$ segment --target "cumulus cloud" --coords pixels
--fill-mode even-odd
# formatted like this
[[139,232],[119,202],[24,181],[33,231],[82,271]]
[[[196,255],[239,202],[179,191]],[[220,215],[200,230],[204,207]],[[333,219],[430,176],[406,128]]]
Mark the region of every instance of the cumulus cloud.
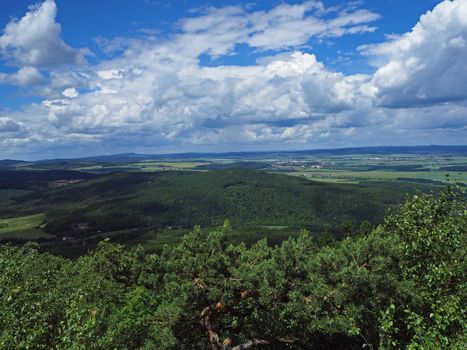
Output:
[[37,68],[33,67],[26,66],[19,69],[17,72],[9,74],[4,73],[0,73],[0,84],[6,84],[23,86],[30,85],[38,84],[43,82],[44,78],[41,73]]
[[18,122],[6,117],[0,117],[0,133],[13,132],[17,132],[18,130],[19,132],[22,127],[22,123]]
[[[339,147],[354,144],[387,144],[399,139],[403,142],[423,143],[449,134],[449,141],[461,143],[467,127],[465,95],[467,91],[467,72],[464,64],[466,35],[466,0],[444,1],[422,17],[412,31],[379,44],[360,48],[377,63],[374,74],[349,75],[331,70],[303,46],[313,37],[320,39],[373,31],[371,24],[379,15],[360,8],[357,2],[347,9],[327,9],[320,2],[310,1],[295,5],[283,3],[265,12],[237,6],[206,9],[178,22],[175,33],[163,39],[145,38],[117,39],[105,44],[115,50],[111,57],[94,64],[79,64],[79,52],[67,46],[59,37],[60,27],[55,21],[56,8],[53,1],[47,0],[42,5],[31,8],[27,15],[18,21],[10,22],[16,25],[29,16],[33,17],[44,11],[56,32],[55,41],[68,47],[73,57],[59,63],[74,62],[71,66],[47,68],[47,83],[40,86],[43,102],[9,116],[9,126],[14,119],[27,133],[0,140],[0,146],[17,147],[59,145],[65,149],[75,143],[94,151],[97,145],[109,147],[108,152],[132,149],[147,150],[208,149],[214,144],[217,150],[241,147],[249,149],[275,147]],[[200,57],[206,55],[217,57],[234,53],[238,44],[244,44],[264,56],[248,66],[204,66]],[[25,62],[17,73],[0,75],[0,81],[21,85],[34,84],[43,80],[40,69],[46,65]],[[22,59],[8,55],[18,63]],[[8,122],[0,118],[0,127]]]
[[75,87],[71,88],[69,88],[65,89],[62,93],[63,96],[70,98],[74,98],[79,96],[79,94]]
[[[97,69],[90,85],[95,89],[79,96],[75,90],[66,89],[64,95],[73,99],[60,99],[43,101],[49,111],[49,121],[59,128],[63,128],[70,132],[108,131],[124,127],[128,130],[153,130],[158,137],[169,140],[181,137],[190,139],[190,133],[225,128],[232,128],[241,125],[245,127],[261,124],[279,127],[292,127],[298,124],[307,124],[324,118],[326,114],[350,110],[358,98],[353,85],[360,79],[329,71],[311,54],[296,52],[280,55],[253,66],[245,67],[224,66],[218,67],[204,67],[193,65],[181,68],[176,61],[159,65],[157,61],[148,67],[141,64],[147,56],[152,56],[145,51],[130,61],[106,63],[105,66],[120,65],[121,69]],[[290,132],[283,137],[292,136]]]
[[[41,138],[48,141],[61,139],[54,134],[62,135],[61,140],[67,139],[69,135],[82,135],[77,140],[97,140],[114,143],[137,138],[142,143],[163,146],[182,142],[199,145],[204,143],[225,141],[242,142],[242,137],[254,143],[294,139],[299,143],[306,142],[314,132],[306,124],[319,123],[329,113],[339,113],[349,109],[358,97],[352,90],[353,78],[329,70],[311,54],[296,51],[275,55],[247,67],[226,66],[204,67],[199,64],[199,56],[204,53],[214,56],[228,54],[240,43],[263,50],[288,48],[303,44],[312,37],[339,36],[360,31],[357,26],[376,20],[379,16],[369,11],[357,10],[329,13],[326,19],[320,17],[326,10],[320,2],[308,1],[298,5],[281,4],[269,11],[255,11],[240,7],[211,8],[179,22],[180,32],[167,41],[137,40],[126,40],[122,54],[94,66],[87,65],[72,69],[54,69],[50,71],[48,84],[40,90],[47,97],[34,113],[47,116],[40,121],[54,129],[40,131],[49,135]],[[54,1],[48,0],[41,5],[33,7],[23,18],[8,25],[3,36],[3,48],[11,44],[21,28],[34,21],[45,32],[54,34],[45,43],[55,42],[56,48],[48,47],[46,51],[57,51],[62,59],[55,61],[42,51],[34,62],[27,62],[40,67],[74,60],[77,64],[82,57],[60,39],[60,25],[55,22],[56,7]],[[29,41],[25,40],[14,47],[8,58],[24,64]],[[42,42],[45,38],[36,38],[34,42]]]
[[63,64],[77,64],[84,63],[84,51],[76,50],[64,43],[60,36],[61,28],[60,24],[55,21],[57,10],[54,0],[47,0],[39,5],[34,5],[30,7],[28,12],[21,18],[16,20],[14,18],[4,29],[3,34],[0,38],[0,52],[4,59],[12,65],[17,66],[51,67]]
[[376,105],[395,108],[404,107],[411,107],[463,100],[467,98],[467,0],[445,0],[439,4],[432,10],[423,15],[411,31],[382,44],[365,46],[361,47],[362,52],[368,55],[378,56],[376,62],[383,63],[377,70],[372,79],[373,92]]

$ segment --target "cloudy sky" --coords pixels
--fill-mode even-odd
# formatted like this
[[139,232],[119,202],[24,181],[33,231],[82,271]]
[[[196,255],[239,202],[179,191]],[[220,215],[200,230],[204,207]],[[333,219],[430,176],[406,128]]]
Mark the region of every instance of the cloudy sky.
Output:
[[451,0],[263,1],[198,1],[116,0],[110,1],[72,0],[1,0],[0,6],[0,157],[29,159],[79,156],[127,152],[160,153],[190,151],[212,151],[332,148],[351,146],[392,145],[467,144],[467,0]]

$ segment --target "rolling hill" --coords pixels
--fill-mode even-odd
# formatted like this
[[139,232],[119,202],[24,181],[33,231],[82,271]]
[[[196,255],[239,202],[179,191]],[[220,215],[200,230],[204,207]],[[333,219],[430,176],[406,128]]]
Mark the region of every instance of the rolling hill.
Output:
[[[194,225],[213,226],[221,224],[226,218],[235,226],[282,226],[307,227],[312,229],[335,228],[345,221],[349,221],[356,225],[366,219],[375,224],[380,223],[386,209],[403,201],[406,197],[406,193],[416,188],[426,190],[431,187],[396,182],[386,183],[363,183],[358,185],[330,184],[311,181],[306,179],[243,169],[226,169],[206,172],[189,172],[119,173],[96,176],[83,175],[88,180],[61,187],[46,188],[15,199],[3,212],[25,212],[29,214],[34,210],[46,213],[44,231],[59,236],[84,237],[102,232],[149,227],[160,229],[169,228],[189,228]],[[57,179],[48,172],[33,172],[39,181],[44,178]],[[72,172],[73,178],[80,178],[77,172]],[[28,181],[32,175],[30,171],[28,176],[22,175]]]

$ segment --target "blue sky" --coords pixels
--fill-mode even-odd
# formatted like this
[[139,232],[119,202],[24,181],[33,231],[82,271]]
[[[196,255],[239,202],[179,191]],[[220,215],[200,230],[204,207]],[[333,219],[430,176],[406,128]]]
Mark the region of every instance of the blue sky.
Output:
[[325,148],[376,145],[464,144],[467,139],[467,69],[464,63],[467,52],[467,0],[309,1],[212,1],[208,2],[139,0],[92,1],[48,0],[38,1],[4,0],[0,5],[0,158],[22,158],[26,159],[77,156],[134,151],[152,153],[171,152]]

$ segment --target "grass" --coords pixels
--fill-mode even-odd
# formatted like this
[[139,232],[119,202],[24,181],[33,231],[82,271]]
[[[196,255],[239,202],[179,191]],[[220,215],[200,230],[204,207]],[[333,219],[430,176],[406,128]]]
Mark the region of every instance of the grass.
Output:
[[49,238],[53,236],[42,231],[39,227],[44,223],[45,214],[41,213],[42,214],[37,214],[12,218],[4,219],[0,219],[0,239],[8,238],[27,239]]
[[[337,170],[325,170],[305,171],[300,171],[288,173],[289,175],[302,176],[317,181],[343,183],[357,183],[363,181],[401,181],[413,179],[427,180],[434,181],[445,182],[447,171],[422,171],[418,172],[390,171],[384,171],[380,170],[372,171],[359,171]],[[467,172],[454,172],[450,174],[450,180],[453,181],[467,182]]]

